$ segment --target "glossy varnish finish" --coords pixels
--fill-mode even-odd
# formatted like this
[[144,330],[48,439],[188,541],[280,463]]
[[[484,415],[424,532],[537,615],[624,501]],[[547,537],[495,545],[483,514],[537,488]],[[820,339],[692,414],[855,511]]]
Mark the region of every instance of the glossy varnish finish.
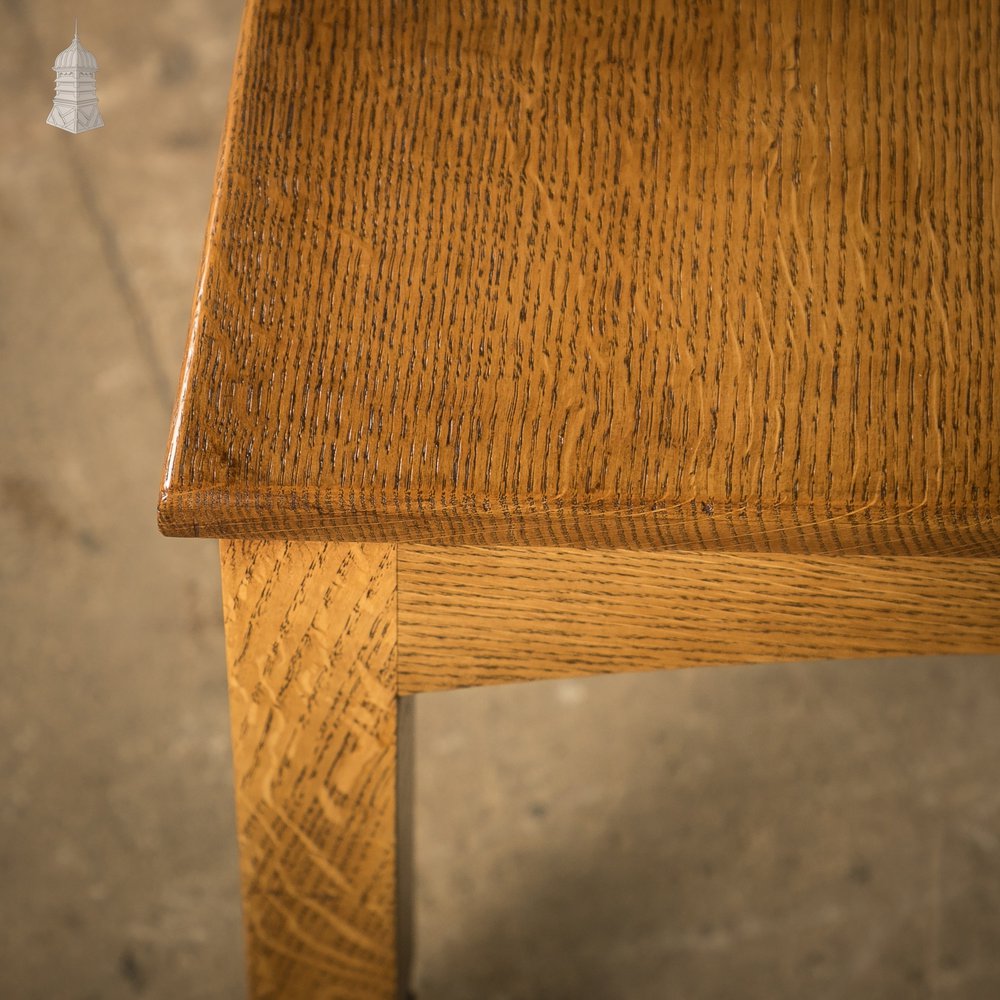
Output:
[[397,725],[395,553],[390,546],[224,542],[221,552],[239,841],[250,996],[257,998],[323,997],[338,1000],[371,1000],[396,996],[397,979]]
[[250,987],[253,997],[390,998],[405,981],[407,850],[396,820],[408,801],[405,694],[472,684],[700,664],[1000,649],[1000,371],[997,324],[1000,7],[960,0],[901,3],[590,0],[448,3],[248,0],[160,503],[165,533],[224,537],[222,561]]
[[400,546],[398,556],[399,689],[404,693],[457,687],[615,672],[740,663],[903,656],[915,654],[1000,652],[1000,560],[928,557],[815,557],[517,548]]
[[472,4],[249,0],[159,515],[168,534],[568,545],[805,553],[997,555],[1000,490],[1000,375],[997,326],[1000,9],[993,3],[719,3],[562,0]]

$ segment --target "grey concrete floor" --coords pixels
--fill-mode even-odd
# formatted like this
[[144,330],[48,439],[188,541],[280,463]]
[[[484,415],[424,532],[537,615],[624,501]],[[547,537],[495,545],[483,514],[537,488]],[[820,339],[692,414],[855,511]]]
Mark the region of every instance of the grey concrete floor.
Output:
[[[243,980],[216,552],[214,544],[160,539],[153,518],[171,398],[182,350],[239,17],[239,0],[65,4],[49,0],[0,0],[0,657],[0,998],[220,998],[241,996]],[[421,1000],[620,998],[1000,998],[1000,660],[986,657],[721,669],[472,691],[418,700],[417,981]],[[44,125],[52,90],[51,59],[69,42],[77,13],[83,40],[97,55],[105,130],[74,137]]]

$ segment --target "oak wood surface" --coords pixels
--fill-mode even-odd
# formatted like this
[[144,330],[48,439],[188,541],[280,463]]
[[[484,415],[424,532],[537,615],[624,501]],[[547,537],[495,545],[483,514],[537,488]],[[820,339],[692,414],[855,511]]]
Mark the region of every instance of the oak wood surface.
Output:
[[409,987],[412,980],[415,949],[415,925],[414,867],[415,861],[414,822],[416,770],[415,747],[415,700],[411,697],[398,697],[396,703],[397,710],[396,801],[397,915],[396,938],[397,993],[400,1000],[414,1000]]
[[255,998],[329,998],[333,1000],[386,1000],[397,995],[397,858],[396,761],[397,725],[395,551],[389,546],[224,542],[221,551],[239,842],[250,995]]
[[929,557],[811,557],[557,549],[400,546],[398,555],[399,687],[407,693],[495,683],[676,667],[824,659],[852,659],[922,654],[1000,652],[1000,560]]
[[162,493],[160,527],[169,534],[782,552],[997,555],[1000,551],[1000,377],[997,312],[1000,127],[1000,5],[965,1],[696,3],[691,0],[529,0],[472,4],[248,0]]

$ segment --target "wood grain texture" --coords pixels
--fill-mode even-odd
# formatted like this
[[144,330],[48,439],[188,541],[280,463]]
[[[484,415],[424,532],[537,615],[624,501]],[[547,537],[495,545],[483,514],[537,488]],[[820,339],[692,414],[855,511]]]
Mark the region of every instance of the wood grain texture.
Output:
[[414,820],[416,777],[415,738],[415,699],[411,697],[397,698],[397,842],[396,846],[397,866],[397,947],[398,995],[401,1000],[415,1000],[410,990],[413,974],[415,935],[414,919],[415,909],[414,884],[415,848],[414,837]]
[[330,998],[336,1000],[375,1000],[397,996],[396,937],[396,656],[395,551],[388,546],[226,542],[221,549],[240,856],[250,993],[255,998]]
[[401,546],[398,553],[400,691],[416,692],[504,682],[692,666],[820,659],[847,659],[939,653],[1000,652],[1000,560],[929,557],[763,556],[555,549]]
[[1000,550],[1000,376],[997,311],[1000,126],[1000,5],[953,0],[728,3],[687,0],[532,0],[453,3],[250,0],[241,37],[206,246],[162,491],[161,529],[176,534],[794,552],[997,555]]

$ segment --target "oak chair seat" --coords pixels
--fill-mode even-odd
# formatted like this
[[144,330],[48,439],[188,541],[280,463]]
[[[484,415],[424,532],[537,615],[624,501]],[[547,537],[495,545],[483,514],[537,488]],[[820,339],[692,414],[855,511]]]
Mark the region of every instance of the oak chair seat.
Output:
[[254,997],[391,997],[406,981],[406,746],[408,694],[473,684],[703,664],[1000,650],[1000,59],[1000,9],[984,3],[731,5],[672,0],[492,0],[479,4],[247,0],[159,504],[164,534],[221,538],[250,987]]

